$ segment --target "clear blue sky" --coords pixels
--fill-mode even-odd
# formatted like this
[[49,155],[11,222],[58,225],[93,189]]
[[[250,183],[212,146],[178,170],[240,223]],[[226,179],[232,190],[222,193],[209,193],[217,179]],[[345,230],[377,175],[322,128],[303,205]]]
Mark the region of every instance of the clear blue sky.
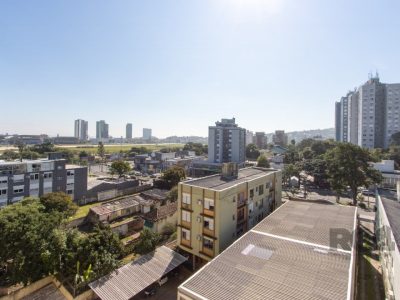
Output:
[[276,129],[297,130],[334,127],[334,101],[351,89],[367,80],[368,73],[377,69],[383,82],[400,82],[400,1],[370,0],[189,0],[102,1],[96,0],[34,1],[0,0],[0,133],[40,133],[73,135],[73,120],[80,117],[89,121],[89,135],[95,135],[95,120],[105,119],[110,125],[110,133],[114,136],[124,135],[125,123],[133,122],[135,136],[141,135],[142,127],[152,128],[155,136],[163,137],[171,135],[207,135],[207,127],[222,117],[235,116],[239,125],[251,130],[271,132]]

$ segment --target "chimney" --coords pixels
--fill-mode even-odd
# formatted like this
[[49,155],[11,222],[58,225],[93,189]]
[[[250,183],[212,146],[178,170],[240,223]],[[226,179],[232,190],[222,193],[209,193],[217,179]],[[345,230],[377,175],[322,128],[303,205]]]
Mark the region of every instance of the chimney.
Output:
[[223,163],[222,166],[222,170],[221,179],[229,180],[234,179],[236,179],[238,176],[238,164],[236,163],[231,162],[229,163]]

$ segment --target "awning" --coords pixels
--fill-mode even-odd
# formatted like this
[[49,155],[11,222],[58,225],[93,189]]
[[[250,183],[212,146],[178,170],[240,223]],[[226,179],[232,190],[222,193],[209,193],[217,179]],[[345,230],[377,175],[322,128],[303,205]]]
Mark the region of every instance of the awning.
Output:
[[161,278],[166,274],[187,260],[188,259],[165,246],[161,246],[154,251],[141,257],[136,261],[129,263],[107,275],[89,284],[89,286],[101,299],[114,300],[127,300],[134,296]]

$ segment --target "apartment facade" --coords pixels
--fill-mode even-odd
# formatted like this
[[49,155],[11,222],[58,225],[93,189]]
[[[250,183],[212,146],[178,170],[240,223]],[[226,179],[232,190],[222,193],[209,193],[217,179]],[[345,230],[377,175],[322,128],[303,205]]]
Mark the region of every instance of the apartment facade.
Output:
[[195,265],[197,261],[209,261],[225,249],[244,233],[281,205],[281,185],[282,179],[280,170],[256,168],[246,168],[238,170],[230,164],[223,164],[223,175],[215,175],[187,181],[180,183],[178,187],[178,244],[180,248],[190,254]]
[[76,120],[75,119],[74,137],[82,141],[84,141],[88,140],[88,122],[84,120],[80,119]]
[[378,76],[375,77],[371,77],[368,81],[353,92],[349,92],[346,97],[342,97],[341,101],[335,103],[335,117],[336,141],[349,142],[365,148],[389,148],[391,137],[394,133],[400,132],[400,84],[389,84],[381,83]]
[[284,147],[287,146],[288,142],[288,137],[284,130],[276,130],[274,135],[273,136],[273,143],[280,146]]
[[254,133],[252,131],[246,130],[246,146],[250,144],[254,143]]
[[257,147],[257,148],[262,149],[266,149],[268,143],[268,139],[265,133],[266,132],[256,132],[255,135],[255,143]]
[[100,140],[103,139],[108,139],[109,137],[109,125],[103,120],[101,120],[96,122],[96,139]]
[[129,122],[126,126],[126,139],[132,139],[132,124],[130,123]]
[[241,163],[245,162],[246,134],[246,130],[238,126],[235,122],[235,118],[230,119],[223,119],[215,123],[215,126],[209,126],[208,143],[208,161],[211,163],[225,163],[230,162]]
[[18,202],[24,198],[30,196],[35,197],[39,197],[48,193],[61,191],[69,195],[76,202],[85,197],[87,189],[87,167],[73,166],[66,165],[66,160],[62,159],[54,160],[34,160],[19,162],[20,161],[6,162],[0,162],[0,207]]
[[152,134],[152,129],[148,128],[143,128],[143,139],[147,140],[151,140]]

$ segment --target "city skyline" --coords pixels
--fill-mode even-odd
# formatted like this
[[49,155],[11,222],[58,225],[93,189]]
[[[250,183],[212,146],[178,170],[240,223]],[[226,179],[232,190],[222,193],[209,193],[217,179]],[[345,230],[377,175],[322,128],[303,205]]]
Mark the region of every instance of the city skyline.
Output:
[[[72,136],[71,120],[82,119],[89,121],[89,136],[95,136],[95,122],[104,118],[110,123],[110,136],[124,136],[126,122],[133,122],[135,126],[133,136],[140,136],[140,128],[153,128],[153,136],[164,137],[172,135],[185,136],[191,135],[206,136],[208,125],[218,119],[235,117],[242,127],[255,131],[273,132],[277,128],[288,131],[335,127],[331,104],[341,97],[344,91],[364,81],[369,72],[379,71],[382,82],[392,83],[399,81],[400,62],[397,58],[399,43],[395,38],[400,22],[396,14],[400,4],[393,1],[376,2],[370,1],[338,1],[327,3],[314,0],[298,2],[286,0],[230,0],[174,2],[166,1],[155,3],[123,1],[117,5],[106,1],[58,3],[42,0],[34,3],[0,2],[0,11],[2,40],[0,50],[0,104],[8,110],[0,119],[0,132],[31,134],[47,133],[51,135]],[[176,118],[180,123],[171,125]]]

